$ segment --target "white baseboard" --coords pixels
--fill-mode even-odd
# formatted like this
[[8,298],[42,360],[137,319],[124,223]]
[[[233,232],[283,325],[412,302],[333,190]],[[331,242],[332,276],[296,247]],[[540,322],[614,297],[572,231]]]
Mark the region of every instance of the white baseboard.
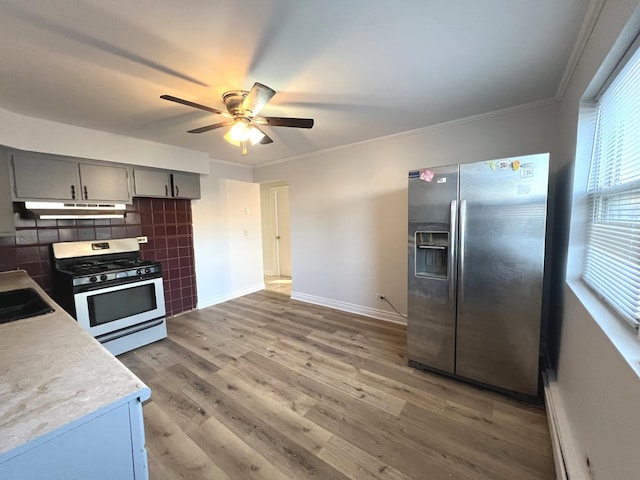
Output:
[[400,324],[406,324],[406,320],[397,314],[386,311],[339,301],[302,293],[292,291],[291,296],[292,299],[321,306],[374,318]]
[[229,292],[218,295],[208,298],[202,299],[198,298],[197,309],[201,309],[240,297],[246,295],[259,291],[264,290],[265,286],[264,282],[260,282],[249,286]]
[[579,449],[571,431],[565,408],[558,390],[557,383],[553,370],[548,369],[542,373],[544,382],[545,402],[552,444],[557,480],[587,480],[591,478],[584,461],[579,454]]

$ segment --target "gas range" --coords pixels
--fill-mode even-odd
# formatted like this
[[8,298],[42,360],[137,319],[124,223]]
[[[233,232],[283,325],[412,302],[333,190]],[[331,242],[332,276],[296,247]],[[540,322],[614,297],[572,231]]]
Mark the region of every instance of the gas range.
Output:
[[58,277],[63,278],[74,287],[102,284],[104,286],[133,279],[143,279],[159,277],[163,274],[160,263],[141,259],[137,239],[133,238],[104,241],[88,242],[67,242],[53,244],[54,267]]
[[52,244],[54,267],[54,285],[56,301],[77,320],[79,324],[115,355],[166,337],[164,294],[161,263],[144,260],[140,257],[139,244],[135,238],[102,241],[68,242]]

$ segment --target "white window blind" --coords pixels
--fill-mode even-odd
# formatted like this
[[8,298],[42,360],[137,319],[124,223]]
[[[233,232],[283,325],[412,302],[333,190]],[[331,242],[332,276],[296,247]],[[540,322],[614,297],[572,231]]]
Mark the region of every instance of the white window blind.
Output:
[[638,49],[599,98],[597,106],[597,119],[587,194],[591,213],[589,223],[583,279],[626,320],[636,328],[640,325],[640,49]]

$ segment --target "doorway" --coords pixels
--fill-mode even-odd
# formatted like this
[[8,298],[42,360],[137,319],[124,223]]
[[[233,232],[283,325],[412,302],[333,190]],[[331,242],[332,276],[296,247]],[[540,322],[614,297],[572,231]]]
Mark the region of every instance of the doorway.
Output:
[[290,208],[289,195],[289,186],[285,181],[261,185],[263,233],[263,251],[265,279],[265,288],[290,295],[292,283],[291,252],[290,224],[289,217]]

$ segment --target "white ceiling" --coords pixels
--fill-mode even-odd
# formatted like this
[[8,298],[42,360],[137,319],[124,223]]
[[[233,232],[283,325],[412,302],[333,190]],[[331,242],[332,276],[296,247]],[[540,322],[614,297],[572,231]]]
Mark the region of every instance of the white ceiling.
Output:
[[[108,0],[3,0],[0,4],[0,108],[26,115],[208,152],[212,158],[242,164],[257,165],[509,107],[555,97],[590,0]],[[265,115],[315,118],[313,130],[264,127],[275,143],[250,147],[247,157],[223,139],[224,130],[188,135],[187,130],[224,120],[220,116],[162,100],[158,96],[168,94],[224,110],[221,94],[230,89],[248,89],[258,80],[279,92],[261,112]]]

